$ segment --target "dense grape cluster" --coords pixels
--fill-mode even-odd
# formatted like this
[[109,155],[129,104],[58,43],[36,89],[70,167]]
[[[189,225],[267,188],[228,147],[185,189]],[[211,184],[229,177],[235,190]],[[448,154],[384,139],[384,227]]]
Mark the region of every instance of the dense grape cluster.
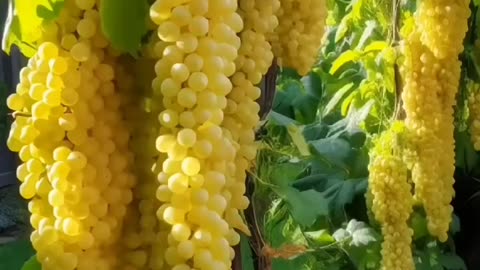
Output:
[[415,198],[422,204],[427,214],[429,232],[441,241],[446,241],[453,208],[450,204],[454,194],[453,184],[454,180],[453,176],[455,168],[454,135],[454,109],[460,76],[461,63],[457,58],[463,49],[462,42],[467,29],[467,22],[470,12],[467,1],[452,3],[439,3],[439,1],[423,1],[417,9],[414,19],[407,24],[409,31],[404,33],[404,52],[405,58],[402,70],[404,81],[404,88],[402,94],[406,116],[405,123],[413,134],[412,141],[415,146],[416,161],[412,165],[412,179],[415,184]]
[[327,14],[326,0],[280,0],[281,5],[278,14],[279,26],[275,29],[275,34],[271,36],[271,41],[273,46],[273,50],[281,66],[293,68],[301,75],[307,74],[315,63],[322,42]]
[[424,0],[419,3],[415,17],[419,33],[421,33],[421,41],[437,58],[442,59],[448,57],[456,57],[463,49],[463,41],[468,28],[468,19],[471,14],[469,5],[471,1],[467,0],[447,1],[449,0]]
[[230,269],[234,253],[231,247],[239,243],[239,234],[234,231],[235,223],[242,219],[237,211],[231,211],[230,204],[248,204],[248,199],[242,196],[239,201],[228,189],[235,184],[236,165],[235,158],[239,145],[233,140],[231,132],[221,126],[224,119],[224,110],[227,105],[226,95],[232,91],[233,85],[229,78],[236,72],[234,61],[237,57],[241,41],[237,34],[243,27],[242,18],[236,13],[237,1],[215,1],[199,0],[187,2],[156,1],[150,9],[151,20],[158,25],[158,35],[161,41],[155,46],[158,60],[155,65],[156,77],[152,82],[153,91],[158,95],[163,104],[163,110],[157,115],[161,126],[155,146],[164,160],[159,160],[159,164],[162,168],[157,177],[160,184],[156,191],[156,198],[162,203],[157,212],[158,219],[169,226],[168,245],[164,253],[165,262],[173,269]]
[[413,231],[408,225],[408,221],[412,212],[413,201],[413,197],[411,193],[411,187],[407,180],[407,167],[402,159],[402,155],[397,138],[401,134],[397,134],[394,129],[385,131],[376,141],[371,153],[371,161],[369,165],[369,189],[372,198],[371,207],[375,218],[380,224],[382,228],[383,239],[382,248],[382,270],[402,270],[415,269],[412,253],[411,246]]
[[120,110],[120,97],[116,90],[114,66],[115,62],[107,53],[108,43],[101,32],[99,25],[100,20],[95,1],[78,0],[67,2],[58,22],[50,22],[42,37],[37,53],[23,70],[17,92],[8,98],[8,106],[18,113],[9,138],[9,148],[18,152],[23,162],[16,171],[21,182],[20,195],[30,200],[31,222],[34,229],[31,240],[43,269],[86,270],[95,265],[99,269],[110,269],[117,264],[116,243],[122,232],[122,222],[126,213],[126,207],[132,200],[132,188],[137,180],[129,168],[133,158],[128,149],[129,133],[123,122]]

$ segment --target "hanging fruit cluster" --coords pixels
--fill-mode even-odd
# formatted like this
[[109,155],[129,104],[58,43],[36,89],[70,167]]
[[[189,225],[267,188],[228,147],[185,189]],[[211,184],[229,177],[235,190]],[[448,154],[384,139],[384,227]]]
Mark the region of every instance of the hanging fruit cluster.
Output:
[[31,240],[43,269],[81,270],[100,269],[163,269],[186,270],[191,269],[214,270],[231,269],[235,253],[233,248],[240,242],[239,231],[249,235],[249,227],[243,222],[242,213],[250,204],[245,192],[246,173],[256,155],[255,130],[259,122],[259,105],[255,102],[261,95],[259,84],[273,61],[275,52],[285,65],[305,74],[314,64],[322,39],[326,9],[324,1],[182,0],[156,0],[149,11],[154,33],[144,48],[140,60],[122,55],[114,49],[102,32],[99,11],[102,1],[88,0],[67,0],[58,19],[44,23],[36,44],[37,51],[20,74],[20,84],[6,102],[16,116],[8,140],[8,148],[19,153],[22,163],[17,170],[21,196],[30,200],[31,223],[34,229]]
[[[382,254],[383,258],[383,269],[414,269],[410,245],[412,234],[406,223],[411,212],[411,204],[405,204],[389,207],[400,200],[407,202],[412,195],[410,189],[413,189],[413,199],[424,207],[427,218],[427,227],[430,234],[442,242],[446,242],[452,217],[453,208],[450,204],[454,194],[453,186],[455,165],[454,136],[454,107],[459,84],[461,63],[458,57],[463,50],[463,40],[468,28],[467,22],[470,15],[469,0],[447,3],[443,1],[421,1],[413,17],[406,20],[402,34],[403,60],[400,70],[404,85],[402,93],[403,107],[407,117],[403,120],[405,127],[402,144],[396,144],[398,148],[386,152],[372,151],[373,160],[370,166],[370,181],[373,197],[373,211],[382,228],[384,239]],[[388,131],[378,140],[375,149],[381,148],[392,149],[384,146],[394,138]],[[411,172],[412,188],[407,182],[407,167]],[[391,154],[401,152],[402,158]],[[392,230],[392,221],[398,228]],[[392,194],[392,186],[398,186]]]

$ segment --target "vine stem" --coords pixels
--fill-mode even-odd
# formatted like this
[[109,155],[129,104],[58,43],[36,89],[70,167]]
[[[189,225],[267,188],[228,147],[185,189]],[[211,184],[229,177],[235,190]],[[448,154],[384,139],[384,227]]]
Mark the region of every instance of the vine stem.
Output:
[[[403,106],[403,102],[401,97],[403,89],[403,84],[401,79],[401,75],[397,61],[395,61],[394,68],[394,75],[396,98],[396,106],[394,116],[396,120],[402,120],[406,118],[405,112],[402,107]],[[399,46],[400,38],[399,31],[400,21],[400,17],[401,7],[400,9],[401,1],[399,0],[392,0],[392,43],[395,49],[396,56],[399,52]]]

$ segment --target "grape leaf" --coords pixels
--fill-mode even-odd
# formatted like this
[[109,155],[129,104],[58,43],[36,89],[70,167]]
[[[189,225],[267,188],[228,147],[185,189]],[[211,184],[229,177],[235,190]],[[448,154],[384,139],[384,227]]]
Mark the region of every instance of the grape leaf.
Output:
[[245,235],[241,234],[240,243],[241,249],[242,265],[242,269],[245,270],[255,270],[254,263],[252,252],[248,238]]
[[467,268],[463,260],[458,255],[452,254],[441,254],[439,257],[439,261],[441,265],[443,265],[446,269],[453,270],[467,270]]
[[2,245],[0,245],[0,269],[12,270],[20,269],[26,260],[34,254],[34,251],[29,240],[19,240]]
[[41,264],[38,261],[36,257],[36,255],[35,255],[31,257],[26,261],[21,269],[22,270],[41,270],[42,268]]
[[34,55],[35,51],[35,42],[40,38],[41,32],[41,25],[44,20],[53,20],[58,17],[63,6],[64,0],[11,0],[9,3],[8,16],[4,28],[2,43],[2,48],[8,55],[10,52],[12,44],[18,46],[21,51],[25,56],[30,57]]
[[311,239],[317,243],[318,244],[322,245],[326,245],[334,242],[335,240],[332,235],[329,234],[327,230],[323,229],[317,231],[305,232],[304,234],[307,238]]
[[148,10],[149,6],[147,0],[139,0],[135,1],[127,0],[103,0],[100,6],[101,23],[103,32],[114,48],[122,52],[127,52],[135,56],[137,55],[137,51],[140,49],[142,37],[147,33]]
[[274,191],[288,204],[290,212],[296,222],[303,226],[310,226],[316,221],[317,217],[328,214],[328,202],[321,193],[314,190],[300,191],[292,187],[288,186],[282,186],[274,188]]

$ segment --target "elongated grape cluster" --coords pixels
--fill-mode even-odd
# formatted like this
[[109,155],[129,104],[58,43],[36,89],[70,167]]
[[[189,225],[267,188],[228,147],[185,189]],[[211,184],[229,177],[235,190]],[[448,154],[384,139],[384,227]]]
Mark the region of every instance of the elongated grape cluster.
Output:
[[130,169],[132,157],[128,149],[129,133],[122,121],[120,110],[120,97],[116,91],[114,67],[115,61],[106,55],[107,42],[100,30],[98,13],[94,1],[66,1],[66,6],[58,22],[53,22],[46,38],[51,41],[41,43],[37,55],[29,60],[29,65],[22,70],[21,80],[16,93],[9,97],[7,105],[18,114],[9,137],[9,148],[18,152],[24,163],[18,167],[18,178],[23,181],[20,191],[24,198],[30,199],[31,223],[35,230],[30,237],[37,252],[37,256],[44,269],[90,269],[94,264],[99,269],[110,269],[116,265],[116,242],[122,231],[122,222],[126,212],[126,207],[132,200],[132,188],[136,180]]
[[453,176],[455,168],[454,135],[454,108],[459,83],[461,62],[457,59],[463,48],[462,43],[467,27],[467,22],[470,12],[467,1],[463,1],[452,3],[444,3],[440,1],[423,1],[415,14],[415,25],[411,20],[409,27],[410,31],[404,34],[405,50],[405,59],[402,69],[403,76],[405,81],[402,95],[406,114],[405,123],[414,135],[412,139],[416,147],[417,161],[413,163],[412,176],[415,186],[415,198],[424,205],[427,215],[429,232],[441,241],[446,241],[453,208],[450,203],[454,194],[453,185]]
[[407,167],[403,161],[400,147],[396,140],[399,135],[392,129],[385,131],[376,141],[371,153],[371,161],[369,165],[369,188],[372,198],[371,207],[375,218],[380,224],[382,228],[383,239],[382,248],[382,270],[402,270],[415,269],[412,253],[411,246],[413,231],[408,225],[408,221],[412,211],[413,201],[413,197],[411,193],[411,187],[407,180]]
[[273,50],[278,59],[280,65],[295,69],[301,75],[307,74],[315,63],[322,41],[323,36],[325,29],[325,23],[327,15],[326,0],[280,0],[281,5],[278,14],[279,25],[276,29],[275,34],[271,36],[271,41],[273,46]]
[[471,14],[469,5],[471,1],[467,0],[447,1],[449,0],[428,0],[419,2],[417,9],[415,18],[419,33],[421,33],[421,41],[437,58],[442,59],[448,57],[456,57],[463,49],[463,40],[468,29],[468,19]]
[[239,11],[244,23],[244,28],[240,35],[241,44],[236,62],[236,72],[231,78],[233,89],[227,96],[227,105],[225,109],[225,115],[222,126],[228,130],[239,147],[235,160],[236,171],[235,176],[235,182],[228,190],[232,198],[226,213],[225,218],[231,226],[248,234],[250,230],[239,217],[237,213],[246,209],[248,205],[248,199],[244,197],[245,189],[246,172],[256,155],[255,130],[260,120],[258,114],[260,107],[255,101],[260,97],[261,90],[256,86],[267,72],[273,60],[273,55],[270,43],[266,40],[267,36],[272,34],[278,23],[275,13],[281,3],[277,0],[261,1],[239,0]]
[[[199,0],[182,3],[158,1],[153,4],[150,11],[151,18],[158,26],[158,35],[161,40],[158,44],[157,56],[159,59],[155,66],[157,76],[152,83],[154,93],[161,93],[164,110],[157,116],[161,126],[156,143],[159,152],[166,154],[166,159],[161,163],[162,169],[158,176],[159,186],[156,193],[157,199],[163,203],[157,212],[157,218],[170,227],[168,238],[168,247],[164,253],[166,263],[174,269],[230,269],[234,252],[230,245],[237,245],[240,237],[225,220],[238,221],[240,217],[238,211],[230,211],[228,205],[236,202],[227,188],[235,183],[236,165],[234,161],[238,147],[229,131],[221,127],[227,102],[226,95],[232,91],[232,84],[229,78],[235,71],[234,61],[237,57],[241,41],[237,34],[243,27],[242,18],[236,13],[237,1],[215,1]],[[247,198],[241,202],[248,205]]]

